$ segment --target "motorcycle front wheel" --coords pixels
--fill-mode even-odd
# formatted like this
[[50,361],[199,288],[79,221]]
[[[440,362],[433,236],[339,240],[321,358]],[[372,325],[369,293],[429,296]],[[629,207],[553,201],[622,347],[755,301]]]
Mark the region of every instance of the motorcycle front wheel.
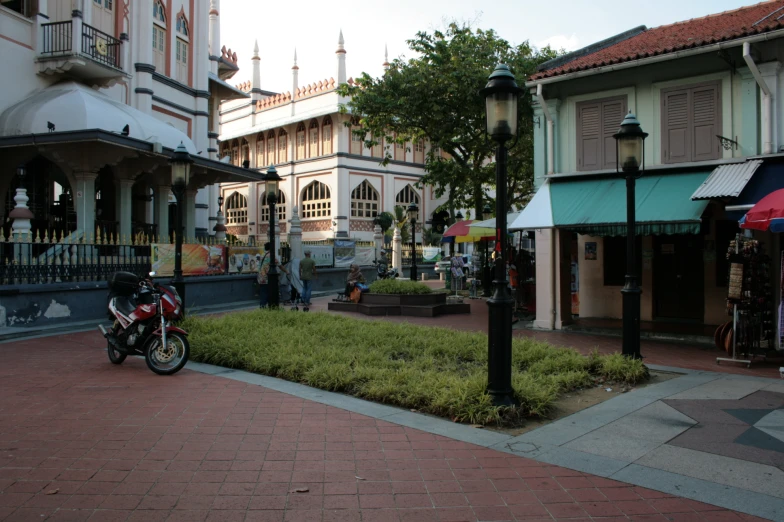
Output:
[[118,365],[123,363],[127,356],[127,355],[120,352],[109,342],[107,340],[107,349],[108,357],[111,363]]
[[148,341],[145,352],[145,360],[147,365],[150,370],[159,375],[172,375],[181,370],[188,361],[190,349],[189,342],[186,336],[177,332],[171,332],[167,334],[167,346],[163,347],[162,337],[153,337]]

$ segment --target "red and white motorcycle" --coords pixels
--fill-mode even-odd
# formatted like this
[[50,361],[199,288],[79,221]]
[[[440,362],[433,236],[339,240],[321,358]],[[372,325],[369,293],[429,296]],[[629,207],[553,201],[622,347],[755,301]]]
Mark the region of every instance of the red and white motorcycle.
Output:
[[183,302],[173,287],[153,282],[151,278],[155,273],[150,273],[150,278],[143,279],[129,272],[115,272],[109,282],[109,301],[108,308],[109,318],[115,321],[109,332],[101,324],[99,328],[108,342],[107,349],[109,360],[115,364],[122,364],[128,355],[143,356],[149,369],[158,375],[172,375],[184,367],[189,357],[190,348],[186,332],[178,327],[172,326],[171,322],[183,317]]

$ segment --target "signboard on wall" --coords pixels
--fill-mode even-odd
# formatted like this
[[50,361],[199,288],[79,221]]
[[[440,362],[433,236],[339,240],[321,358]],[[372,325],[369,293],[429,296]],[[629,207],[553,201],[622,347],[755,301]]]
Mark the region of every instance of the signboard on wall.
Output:
[[260,261],[264,255],[264,250],[262,246],[251,247],[245,246],[236,247],[231,245],[228,250],[228,274],[251,273],[258,273]]
[[316,263],[317,267],[332,267],[334,262],[333,249],[333,245],[303,245],[303,250],[311,250],[311,257]]
[[441,249],[438,247],[428,246],[422,248],[422,263],[435,263],[441,260]]
[[355,242],[351,240],[336,240],[334,243],[334,267],[348,267],[355,262]]
[[[224,274],[224,269],[226,262],[226,245],[201,245],[183,244],[182,249],[182,268],[184,276],[207,275],[217,275]],[[175,251],[175,244],[151,244],[152,256],[152,270],[161,276],[172,276],[174,271]]]

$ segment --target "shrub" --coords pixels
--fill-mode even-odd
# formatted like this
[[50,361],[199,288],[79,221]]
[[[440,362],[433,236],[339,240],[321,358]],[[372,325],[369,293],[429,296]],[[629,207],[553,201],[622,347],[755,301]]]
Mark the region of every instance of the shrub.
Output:
[[370,292],[374,293],[383,294],[413,295],[428,294],[433,292],[427,285],[413,281],[389,279],[381,279],[373,282],[370,286]]
[[298,314],[279,310],[258,310],[215,317],[187,317],[182,326],[190,332],[192,360],[269,375],[323,389],[416,410],[462,422],[489,424],[518,419],[522,416],[543,416],[551,412],[554,403],[562,393],[589,385],[595,375],[631,383],[645,378],[645,368],[640,361],[632,361],[619,355],[583,357],[573,350],[559,348],[531,339],[513,339],[513,382],[518,408],[495,407],[487,391],[487,338],[486,334],[381,321],[370,321],[323,313]]

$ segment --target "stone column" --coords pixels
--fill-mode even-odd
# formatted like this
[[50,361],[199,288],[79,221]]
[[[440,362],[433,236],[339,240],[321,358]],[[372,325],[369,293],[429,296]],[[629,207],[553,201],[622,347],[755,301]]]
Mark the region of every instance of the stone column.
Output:
[[77,216],[77,229],[82,231],[85,238],[89,239],[91,234],[94,236],[96,228],[95,219],[95,182],[97,175],[91,172],[75,172],[74,176],[76,180],[74,205]]
[[222,210],[219,210],[217,216],[217,223],[214,229],[215,233],[215,237],[217,241],[221,242],[225,242],[226,236],[225,217],[223,214]]
[[301,222],[298,213],[298,206],[294,205],[292,208],[292,216],[289,221],[288,240],[291,251],[292,258],[303,259],[302,238],[302,233]]
[[394,231],[393,238],[393,249],[392,264],[393,268],[397,269],[399,274],[402,275],[402,239],[400,229],[396,226]]
[[134,180],[122,179],[116,181],[116,212],[119,223],[119,231],[120,237],[126,240],[131,237],[132,229],[132,220],[133,190]]
[[383,233],[382,229],[380,225],[376,224],[374,228],[374,233],[373,238],[375,245],[375,253],[374,258],[379,259],[381,251],[383,247]]
[[196,237],[196,224],[195,220],[196,214],[196,198],[197,190],[189,189],[186,193],[183,219],[184,229],[184,239],[192,239]]
[[157,226],[157,232],[158,240],[164,243],[168,243],[171,239],[169,233],[169,197],[171,189],[170,185],[158,185],[154,187],[154,221]]
[[26,241],[31,231],[31,220],[34,216],[32,212],[27,205],[29,198],[27,195],[27,190],[22,187],[16,188],[16,194],[14,198],[16,205],[14,209],[9,213],[9,217],[13,219],[12,228],[12,234],[17,241]]

